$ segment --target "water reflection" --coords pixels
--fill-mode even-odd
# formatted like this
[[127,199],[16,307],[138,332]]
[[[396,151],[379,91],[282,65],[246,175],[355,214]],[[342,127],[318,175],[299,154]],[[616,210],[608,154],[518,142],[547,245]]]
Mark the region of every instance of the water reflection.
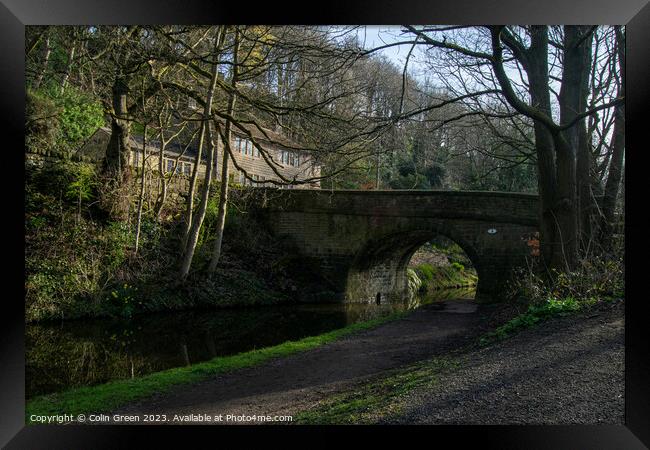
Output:
[[455,298],[473,298],[473,290],[439,290],[426,298],[415,298],[403,304],[320,304],[211,311],[194,311],[152,314],[128,320],[118,319],[81,320],[58,323],[31,324],[26,327],[26,397],[64,390],[70,387],[100,384],[111,380],[130,378],[174,367],[184,366],[222,356],[275,345],[287,341],[320,334],[354,323],[384,316],[393,312],[416,308],[424,304]]

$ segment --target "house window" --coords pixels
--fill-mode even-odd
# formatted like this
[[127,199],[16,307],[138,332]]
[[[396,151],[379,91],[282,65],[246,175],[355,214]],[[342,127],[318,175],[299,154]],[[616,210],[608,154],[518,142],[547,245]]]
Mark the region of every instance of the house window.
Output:
[[140,156],[140,155],[139,151],[135,151],[134,154],[134,166],[137,167],[139,166]]
[[184,175],[188,176],[189,177],[191,173],[192,164],[190,163],[184,163],[183,168]]
[[300,160],[299,156],[296,153],[289,151],[284,150],[279,153],[279,157],[282,164],[293,166],[296,167],[300,165]]
[[167,173],[169,173],[173,172],[174,166],[174,161],[171,159],[167,159],[166,170]]
[[234,139],[234,148],[242,154],[249,156],[253,156],[254,152],[253,151],[253,146],[252,142],[248,139],[236,137]]
[[259,158],[260,156],[260,151],[258,147],[256,145],[254,148],[254,156]]
[[197,109],[197,104],[195,99],[190,97],[188,100],[188,107],[191,109]]

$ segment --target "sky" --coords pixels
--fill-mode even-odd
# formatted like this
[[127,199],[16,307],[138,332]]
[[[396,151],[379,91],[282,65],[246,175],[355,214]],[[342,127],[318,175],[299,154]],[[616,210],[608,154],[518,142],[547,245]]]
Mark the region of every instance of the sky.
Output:
[[[361,27],[357,33],[362,44],[365,40],[365,48],[369,49],[402,40],[412,40],[412,35],[402,36],[401,29],[403,28],[399,25],[389,26],[384,25],[380,26],[369,26]],[[380,53],[384,55],[398,67],[402,68],[411,47],[411,45],[400,45],[381,50]],[[412,68],[409,72],[416,76],[417,69],[421,67],[417,61],[416,52],[414,52],[409,63]]]
[[[380,26],[363,26],[358,29],[358,36],[361,43],[365,43],[364,47],[369,49],[400,41],[408,41],[413,39],[413,35],[409,33],[405,34],[402,33],[403,27],[400,25],[382,25]],[[411,44],[404,44],[391,47],[378,51],[386,57],[401,70],[402,70],[408,54],[412,46]],[[420,81],[424,81],[426,75],[429,75],[419,55],[420,48],[413,52],[410,58],[408,68],[408,72],[411,77]]]

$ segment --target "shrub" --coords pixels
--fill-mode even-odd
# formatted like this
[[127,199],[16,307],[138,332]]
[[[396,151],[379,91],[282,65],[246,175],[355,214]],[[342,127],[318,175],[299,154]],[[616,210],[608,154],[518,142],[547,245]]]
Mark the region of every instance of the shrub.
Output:
[[63,150],[69,150],[75,148],[91,135],[96,129],[105,123],[103,109],[100,102],[83,92],[69,86],[61,93],[59,86],[51,85],[46,88],[45,95],[49,96],[60,109],[59,119],[60,127],[59,138],[57,144]]
[[26,140],[25,139],[26,148],[35,153],[44,153],[56,145],[59,134],[59,116],[61,112],[61,108],[57,106],[53,99],[41,92],[37,91],[28,90],[26,94],[26,122],[25,126]]
[[416,270],[417,274],[422,280],[429,281],[433,280],[434,276],[434,269],[432,265],[425,263],[423,263],[416,267]]
[[465,269],[464,265],[460,263],[456,262],[453,262],[451,265],[451,267],[460,272],[464,271]]
[[26,146],[32,151],[38,153],[56,153],[60,155],[69,155],[69,152],[77,148],[99,127],[105,124],[103,109],[101,103],[89,95],[70,86],[68,86],[62,93],[59,84],[50,84],[37,91],[28,90],[26,100]]
[[554,270],[544,274],[535,264],[528,269],[517,271],[511,293],[526,299],[532,304],[541,304],[562,299],[571,298],[578,302],[590,302],[615,298],[624,297],[624,262],[621,247],[611,252],[594,254],[580,258],[575,269],[569,272],[561,272]]

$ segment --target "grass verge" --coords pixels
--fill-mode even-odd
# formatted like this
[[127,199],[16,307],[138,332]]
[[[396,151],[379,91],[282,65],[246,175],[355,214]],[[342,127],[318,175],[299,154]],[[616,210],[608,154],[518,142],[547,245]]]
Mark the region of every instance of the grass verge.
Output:
[[459,363],[447,358],[438,358],[417,363],[404,369],[399,369],[390,375],[382,375],[365,382],[355,389],[329,397],[320,403],[316,407],[298,414],[295,418],[295,423],[312,425],[339,424],[367,424],[375,422],[378,418],[398,413],[405,407],[400,400],[404,395],[417,388],[433,386],[437,383],[438,377],[443,371],[456,368]]
[[379,318],[353,324],[321,335],[309,337],[296,341],[290,341],[271,347],[263,348],[225,357],[219,357],[187,367],[175,368],[128,380],[118,380],[101,385],[75,388],[63,392],[34,397],[26,403],[26,424],[35,423],[29,418],[34,415],[47,415],[70,414],[74,416],[81,414],[108,412],[133,401],[140,400],[153,394],[167,391],[175,386],[202,381],[214,375],[263,363],[271,359],[309,350],[357,332],[373,328],[390,321],[406,316],[410,311],[395,313]]
[[523,313],[515,317],[493,331],[480,338],[479,343],[483,346],[510,336],[523,329],[531,327],[552,317],[565,316],[585,309],[591,307],[600,302],[613,300],[613,298],[604,298],[600,300],[593,298],[587,300],[579,301],[572,297],[566,297],[561,299],[549,298],[545,302],[540,305],[532,305]]

